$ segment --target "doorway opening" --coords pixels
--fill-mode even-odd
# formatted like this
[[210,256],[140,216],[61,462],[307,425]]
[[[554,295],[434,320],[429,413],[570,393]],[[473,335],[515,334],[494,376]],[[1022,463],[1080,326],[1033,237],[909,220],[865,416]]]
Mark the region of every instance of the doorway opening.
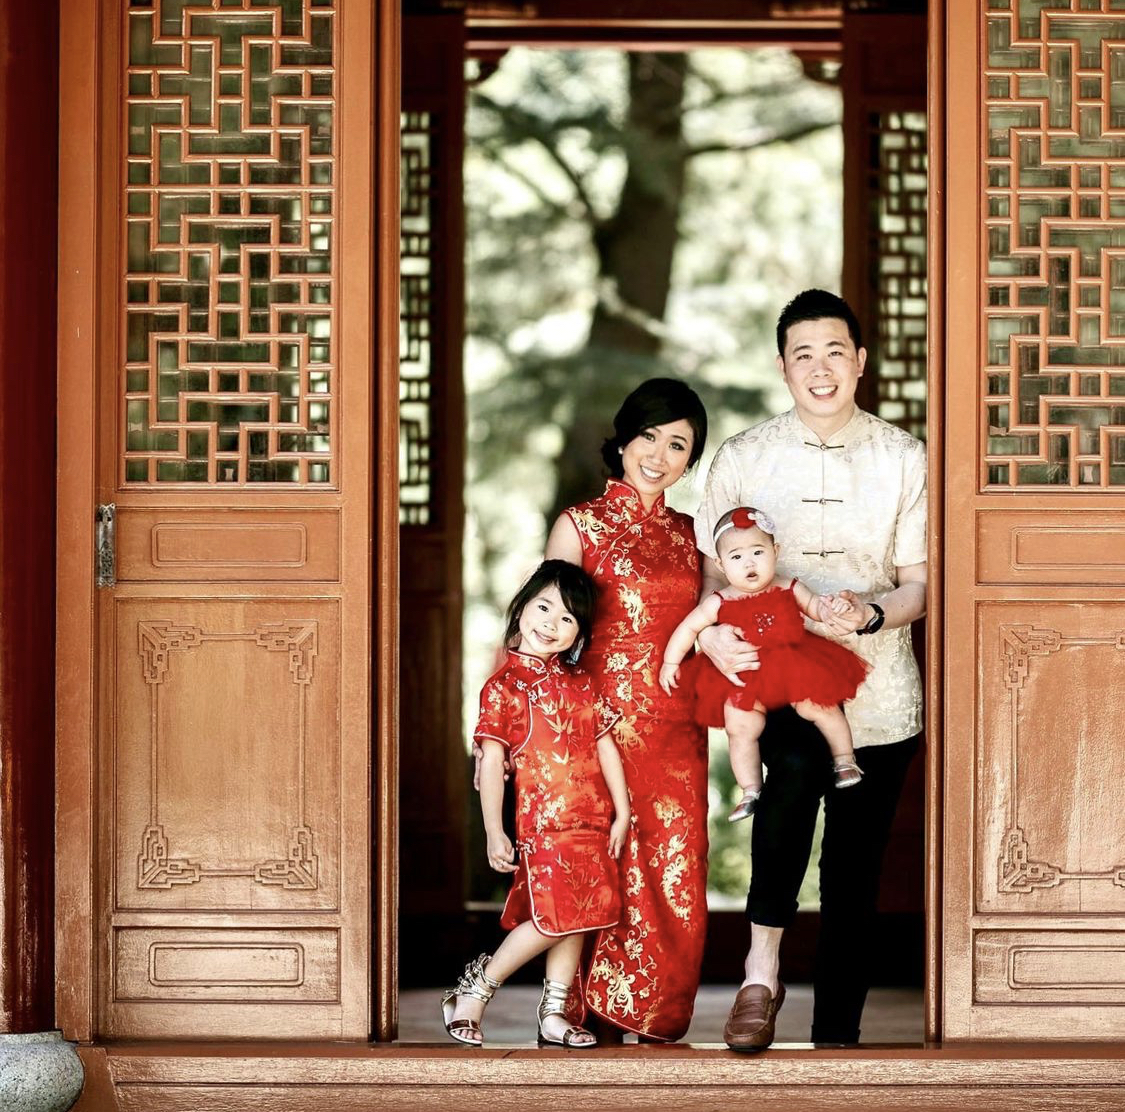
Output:
[[[405,90],[422,70],[403,64],[404,316],[435,325],[414,352],[429,374],[424,392],[404,373],[403,420],[432,427],[424,468],[407,445],[405,469],[437,488],[464,471],[464,533],[455,495],[439,495],[445,520],[403,520],[404,606],[411,558],[437,533],[448,579],[434,591],[428,652],[439,651],[446,670],[440,698],[450,719],[444,734],[403,754],[402,988],[428,985],[500,937],[496,919],[503,888],[481,866],[479,812],[469,783],[466,741],[475,718],[477,690],[493,664],[503,609],[513,588],[540,556],[546,529],[560,507],[597,495],[603,482],[597,450],[622,396],[643,378],[670,373],[689,380],[705,398],[712,421],[708,455],[668,501],[690,514],[711,455],[727,435],[790,406],[773,364],[772,321],[790,295],[813,284],[842,292],[859,312],[871,358],[860,405],[924,438],[926,418],[926,227],[925,14],[921,12],[894,26],[913,62],[894,74],[844,62],[885,39],[887,24],[850,16],[814,42],[740,44],[620,42],[592,47],[573,31],[527,46],[470,22],[452,30],[443,66],[432,25],[415,40],[426,54],[428,89]],[[901,1041],[918,1042],[922,1032],[924,766],[914,762],[888,852],[881,920],[882,979],[912,994],[911,1020],[898,1023]],[[712,743],[711,911],[704,983],[735,984],[748,932],[741,909],[749,865],[746,832],[719,821],[732,787],[720,733]],[[681,192],[639,231],[626,226],[639,205],[627,196],[632,163],[649,170],[670,115],[676,119]],[[784,979],[809,981],[817,922],[815,848],[797,923],[786,935]],[[468,296],[456,288],[460,251],[438,254],[459,233],[466,247]],[[679,100],[644,103],[645,68],[650,86],[674,82]],[[409,675],[432,675],[423,662],[413,668],[404,630],[404,714],[409,713]],[[456,629],[448,607],[464,608],[464,626]],[[629,246],[634,250],[613,254],[613,235]],[[409,295],[426,285],[425,307]],[[419,880],[410,856],[428,866]]]

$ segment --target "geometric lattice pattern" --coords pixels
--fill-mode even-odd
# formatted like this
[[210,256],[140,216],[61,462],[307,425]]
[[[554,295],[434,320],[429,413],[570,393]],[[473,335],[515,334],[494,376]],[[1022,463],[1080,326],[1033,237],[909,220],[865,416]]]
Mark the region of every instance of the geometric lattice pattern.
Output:
[[127,101],[126,165],[127,221],[124,330],[123,481],[127,484],[331,484],[335,405],[333,248],[335,203],[333,50],[335,22],[331,0],[206,0],[188,5],[185,0],[130,0],[125,30]]
[[872,239],[868,254],[873,270],[870,280],[876,293],[876,333],[873,346],[877,372],[877,414],[922,440],[926,440],[927,292],[926,220],[927,214],[927,132],[924,112],[870,112],[868,119],[869,144],[868,193],[873,210],[868,232]]
[[1089,490],[1125,487],[1125,14],[1117,0],[990,0],[985,15],[988,47],[985,114],[987,289],[986,415],[988,439],[982,481],[991,488],[1045,486]]
[[400,525],[424,525],[430,523],[432,506],[431,455],[433,360],[431,337],[433,305],[432,287],[434,239],[433,232],[436,180],[431,156],[435,146],[435,114],[428,112],[405,112],[401,118],[401,154],[400,409],[399,473]]

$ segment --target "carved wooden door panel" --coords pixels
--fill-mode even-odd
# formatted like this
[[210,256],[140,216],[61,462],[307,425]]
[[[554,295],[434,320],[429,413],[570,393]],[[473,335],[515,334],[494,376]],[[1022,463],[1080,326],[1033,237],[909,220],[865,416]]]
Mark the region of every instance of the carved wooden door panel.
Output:
[[467,763],[462,724],[462,567],[465,413],[462,358],[464,307],[462,164],[464,156],[465,66],[464,12],[404,16],[402,25],[401,154],[402,166],[400,452],[400,598],[404,615],[400,637],[400,731],[405,740],[400,759],[401,898],[400,959],[404,983],[431,984],[433,954],[463,949]]
[[[93,0],[69,6],[64,31],[63,147],[89,166],[63,173],[64,257],[62,379],[60,639],[60,762],[71,779],[88,766],[89,795],[76,782],[60,790],[60,903],[59,961],[77,986],[60,996],[61,1022],[78,1037],[366,1037],[370,1029],[369,789],[372,273],[370,269],[373,24],[369,5],[306,0],[231,5],[227,0]],[[83,595],[95,502],[102,503],[98,592]],[[87,887],[75,862],[84,822],[89,836]],[[67,470],[71,451],[89,452],[90,477]]]
[[946,578],[946,735],[944,889],[944,1034],[946,1038],[1119,1039],[1125,1014],[1125,606],[1125,178],[1124,12],[1084,0],[953,0],[948,7],[948,254]]

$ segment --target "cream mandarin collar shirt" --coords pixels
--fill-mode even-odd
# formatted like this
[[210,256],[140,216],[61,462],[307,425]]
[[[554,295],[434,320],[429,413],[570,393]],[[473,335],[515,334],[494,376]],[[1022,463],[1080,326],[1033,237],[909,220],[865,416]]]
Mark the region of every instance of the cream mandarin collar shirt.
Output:
[[[793,409],[725,440],[711,465],[695,526],[699,550],[714,557],[713,527],[728,509],[742,505],[760,508],[774,520],[779,547],[778,578],[800,578],[815,594],[850,589],[865,601],[890,592],[897,586],[895,569],[926,561],[925,445],[902,430],[858,408],[848,423],[825,441],[803,423]],[[844,705],[856,746],[888,744],[914,736],[922,727],[922,684],[911,644],[910,626],[867,635],[835,638],[866,660],[873,668],[854,699]],[[808,621],[809,628],[828,637],[825,627]]]

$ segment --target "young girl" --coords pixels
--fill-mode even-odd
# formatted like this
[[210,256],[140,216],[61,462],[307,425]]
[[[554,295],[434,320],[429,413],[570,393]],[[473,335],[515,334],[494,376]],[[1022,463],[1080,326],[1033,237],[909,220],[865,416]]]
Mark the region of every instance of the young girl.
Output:
[[[475,739],[483,751],[480,773],[480,796],[491,868],[516,875],[500,923],[511,931],[492,957],[483,954],[467,966],[457,985],[441,998],[446,1031],[457,1041],[478,1047],[483,1042],[479,1019],[496,989],[515,970],[546,949],[546,979],[538,1008],[539,1040],[584,1049],[597,1043],[592,1033],[566,1019],[567,996],[575,976],[586,933],[615,925],[621,912],[616,859],[623,849],[630,821],[630,805],[621,758],[608,731],[617,717],[596,699],[590,678],[572,667],[590,634],[596,595],[594,583],[582,569],[561,559],[544,561],[512,600],[505,639],[508,658],[484,685]],[[505,757],[515,769],[518,859],[501,821]]]
[[713,624],[730,624],[741,629],[746,640],[760,649],[759,669],[739,674],[745,686],[735,685],[702,655],[693,662],[697,720],[708,726],[724,725],[728,736],[732,769],[744,795],[728,820],[732,822],[751,816],[763,785],[758,741],[765,724],[765,711],[789,704],[822,731],[833,756],[836,788],[855,786],[863,775],[855,760],[850,728],[839,703],[854,696],[867,671],[867,664],[848,648],[807,631],[802,615],[823,621],[829,611],[839,614],[849,613],[854,605],[839,597],[816,596],[798,580],[774,581],[778,548],[773,539],[774,523],[753,507],[740,507],[721,516],[714,530],[717,559],[729,586],[705,599],[680,623],[668,643],[659,679],[666,693],[678,686],[680,665],[702,630]]

